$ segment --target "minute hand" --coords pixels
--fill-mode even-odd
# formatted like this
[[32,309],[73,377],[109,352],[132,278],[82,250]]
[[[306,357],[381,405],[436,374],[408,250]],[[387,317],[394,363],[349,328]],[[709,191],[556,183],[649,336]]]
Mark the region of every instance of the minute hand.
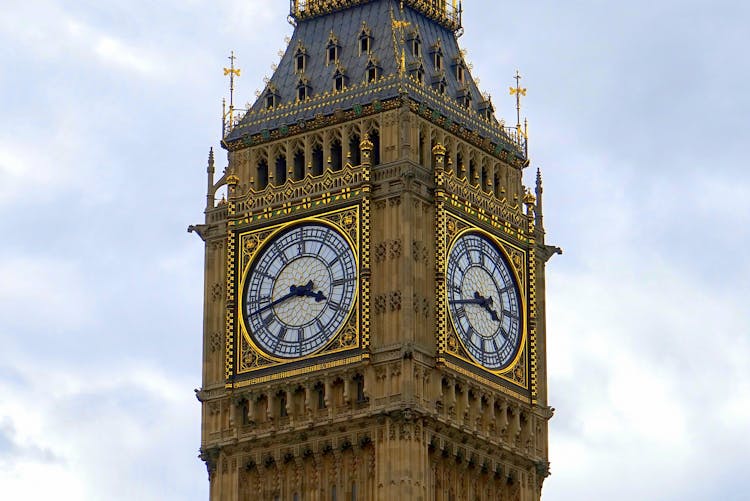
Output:
[[486,300],[482,299],[463,299],[461,300],[450,300],[449,303],[454,304],[473,304],[483,306],[486,304]]
[[302,296],[312,288],[312,283],[310,282],[307,286],[303,286],[299,287],[292,285],[289,293],[257,310],[249,314],[249,316],[253,316],[258,314],[279,304],[293,297],[298,296]]

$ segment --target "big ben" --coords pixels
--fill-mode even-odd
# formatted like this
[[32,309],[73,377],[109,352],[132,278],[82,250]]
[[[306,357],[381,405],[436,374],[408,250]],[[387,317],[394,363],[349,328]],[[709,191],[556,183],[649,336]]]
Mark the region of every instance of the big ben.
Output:
[[218,175],[213,151],[209,158],[205,223],[191,227],[205,242],[203,381],[197,395],[202,407],[201,457],[208,468],[211,501],[488,500],[530,501],[539,499],[548,472],[548,421],[552,416],[546,386],[545,263],[557,249],[544,243],[541,175],[532,190],[524,187],[521,177],[529,165],[524,128],[497,120],[491,100],[480,92],[458,45],[463,7],[452,0],[291,0],[289,17],[295,28],[284,55],[256,102],[247,110],[230,114],[221,140],[229,161]]

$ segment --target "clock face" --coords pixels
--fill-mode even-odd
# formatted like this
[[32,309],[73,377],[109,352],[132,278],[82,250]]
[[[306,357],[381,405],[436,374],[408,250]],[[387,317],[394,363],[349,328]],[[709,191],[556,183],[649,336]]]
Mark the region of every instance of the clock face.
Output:
[[256,344],[265,352],[278,358],[297,358],[312,354],[325,346],[337,333],[347,319],[353,307],[357,288],[357,265],[352,248],[340,233],[322,224],[303,224],[284,231],[268,243],[252,263],[246,279],[243,295],[243,312],[247,329]]
[[449,254],[447,273],[448,306],[454,327],[463,344],[474,359],[487,369],[498,370],[505,368],[515,359],[522,340],[522,309],[519,290],[512,271],[502,253],[492,241],[480,234],[469,233],[461,236],[456,240]]

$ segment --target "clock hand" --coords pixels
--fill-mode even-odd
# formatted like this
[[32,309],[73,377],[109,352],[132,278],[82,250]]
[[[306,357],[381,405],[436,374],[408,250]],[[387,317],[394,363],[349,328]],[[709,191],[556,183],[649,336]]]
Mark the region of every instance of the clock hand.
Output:
[[501,320],[500,319],[495,311],[489,307],[490,306],[485,305],[485,308],[488,312],[493,320],[498,322]]
[[475,292],[474,299],[468,299],[452,300],[448,303],[455,304],[472,304],[482,306],[484,306],[486,300],[478,293],[480,292]]
[[491,307],[493,304],[493,298],[489,297],[485,298],[477,291],[475,291],[474,296],[478,304],[486,310],[494,321],[500,321],[499,317],[495,311]]
[[303,296],[308,286],[312,289],[312,281],[306,286],[298,287],[294,285],[290,286],[290,292],[280,298],[275,300],[267,305],[249,314],[249,316],[253,316],[258,314],[275,306],[291,298],[297,296]]
[[315,298],[316,302],[321,302],[327,300],[327,298],[323,293],[322,291],[314,292],[313,292],[309,290],[305,290],[303,296],[308,297]]
[[491,307],[493,303],[493,299],[490,297],[485,299],[478,291],[474,293],[474,299],[470,299],[452,300],[448,302],[451,304],[472,304],[477,305],[485,309],[489,313],[491,317],[495,322],[500,320],[497,314]]
[[498,316],[496,311],[491,308],[493,304],[493,300],[492,296],[487,298],[483,298],[484,301],[482,305],[487,311],[490,315],[493,320],[498,322],[500,321],[499,316]]
[[314,298],[317,302],[321,302],[327,299],[320,289],[317,293],[311,291],[314,287],[314,283],[311,279],[304,287],[298,289],[298,295],[302,297],[310,297]]
[[475,299],[464,299],[460,300],[450,300],[449,303],[452,304],[471,304],[478,305],[482,306],[484,303],[483,301]]

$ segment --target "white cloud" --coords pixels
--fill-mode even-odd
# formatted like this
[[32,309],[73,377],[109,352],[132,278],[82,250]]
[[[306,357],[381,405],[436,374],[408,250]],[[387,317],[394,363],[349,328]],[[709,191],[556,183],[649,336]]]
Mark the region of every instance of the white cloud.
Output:
[[[206,472],[197,459],[199,406],[185,386],[160,370],[140,366],[120,366],[109,376],[83,368],[73,371],[64,365],[51,365],[43,373],[24,363],[14,363],[25,378],[18,385],[0,379],[0,421],[18,446],[9,461],[0,460],[0,484],[7,499],[67,499],[81,501],[107,499],[124,501],[133,499],[158,500],[167,498],[180,499],[202,499]],[[48,451],[53,460],[21,452],[30,445]],[[155,461],[169,463],[142,465],[143,458],[153,456]],[[165,472],[169,472],[169,480],[162,477]],[[47,484],[55,481],[53,488]]]
[[45,60],[66,61],[70,64],[79,65],[88,61],[95,61],[97,65],[126,72],[140,77],[159,80],[166,76],[165,67],[161,62],[167,59],[153,48],[144,46],[137,42],[118,37],[111,33],[104,32],[76,17],[57,2],[45,0],[36,0],[31,2],[12,1],[13,6],[5,9],[0,21],[0,34],[4,34],[16,43]]

